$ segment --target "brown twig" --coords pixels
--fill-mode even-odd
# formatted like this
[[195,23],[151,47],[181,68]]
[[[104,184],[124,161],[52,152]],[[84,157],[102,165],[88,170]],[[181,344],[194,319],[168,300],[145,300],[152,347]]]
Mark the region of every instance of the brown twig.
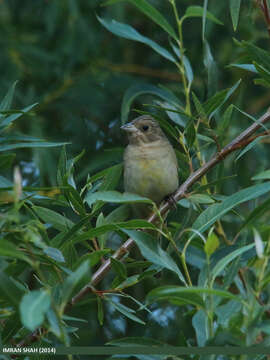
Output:
[[[215,154],[215,156],[196,171],[192,173],[186,181],[182,184],[173,197],[176,203],[185,196],[187,190],[213,167],[218,163],[223,160],[231,153],[246,146],[257,137],[266,134],[264,132],[254,137],[250,138],[253,133],[260,128],[262,124],[266,123],[270,118],[270,107],[265,114],[256,122],[255,122],[220,151]],[[96,286],[105,276],[111,268],[111,263],[109,258],[93,275],[90,283],[83,287],[79,292],[79,293],[72,298],[71,305],[73,305],[82,299],[87,294],[91,291],[91,287]],[[132,248],[136,244],[130,237],[113,255],[112,257],[118,260],[122,258],[124,254]],[[161,215],[167,212],[170,207],[170,202],[166,201],[159,209]],[[153,214],[148,218],[148,222],[152,223],[157,219],[157,214]]]

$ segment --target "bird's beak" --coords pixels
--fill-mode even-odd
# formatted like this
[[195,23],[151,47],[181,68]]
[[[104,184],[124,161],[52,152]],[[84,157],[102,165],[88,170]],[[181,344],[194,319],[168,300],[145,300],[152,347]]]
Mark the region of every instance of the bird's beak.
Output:
[[122,126],[121,125],[121,129],[127,132],[133,133],[137,131],[138,129],[131,123],[133,122],[131,122],[126,124]]

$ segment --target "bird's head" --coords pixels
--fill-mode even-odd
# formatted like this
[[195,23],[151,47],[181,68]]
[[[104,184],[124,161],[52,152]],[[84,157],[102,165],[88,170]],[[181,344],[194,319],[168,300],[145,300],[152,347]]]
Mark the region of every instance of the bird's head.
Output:
[[161,140],[166,138],[159,125],[158,122],[148,115],[143,115],[126,124],[120,127],[128,133],[129,143],[134,145],[145,144]]

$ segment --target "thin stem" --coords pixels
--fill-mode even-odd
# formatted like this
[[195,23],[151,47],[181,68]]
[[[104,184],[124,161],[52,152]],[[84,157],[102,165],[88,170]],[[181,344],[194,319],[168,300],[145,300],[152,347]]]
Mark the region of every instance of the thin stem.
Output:
[[192,282],[190,276],[187,266],[185,258],[185,253],[183,252],[180,257],[181,259],[182,264],[186,278],[187,278],[188,284],[190,286],[192,286]]
[[181,75],[184,88],[185,95],[186,101],[186,108],[185,110],[187,115],[191,115],[190,102],[190,95],[189,97],[190,91],[190,87],[187,83],[187,80],[185,72],[184,57],[184,51],[185,51],[183,43],[182,22],[182,21],[179,17],[178,11],[175,2],[175,0],[170,0],[171,4],[172,4],[173,10],[177,24],[179,39],[178,43],[179,47],[180,57],[180,65],[179,63],[178,68],[179,70]]

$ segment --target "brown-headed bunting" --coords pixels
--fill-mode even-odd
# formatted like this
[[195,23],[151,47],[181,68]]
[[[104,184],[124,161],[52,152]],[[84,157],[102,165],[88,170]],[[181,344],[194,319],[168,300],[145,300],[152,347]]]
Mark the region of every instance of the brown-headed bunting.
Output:
[[[144,115],[137,118],[131,122],[120,127],[128,133],[129,145],[126,147],[124,155],[124,186],[126,192],[134,193],[151,199],[158,205],[168,196],[175,192],[179,184],[177,159],[173,148],[157,122],[150,116]],[[145,204],[136,204],[134,211],[135,215],[145,216],[150,212],[146,208]]]

